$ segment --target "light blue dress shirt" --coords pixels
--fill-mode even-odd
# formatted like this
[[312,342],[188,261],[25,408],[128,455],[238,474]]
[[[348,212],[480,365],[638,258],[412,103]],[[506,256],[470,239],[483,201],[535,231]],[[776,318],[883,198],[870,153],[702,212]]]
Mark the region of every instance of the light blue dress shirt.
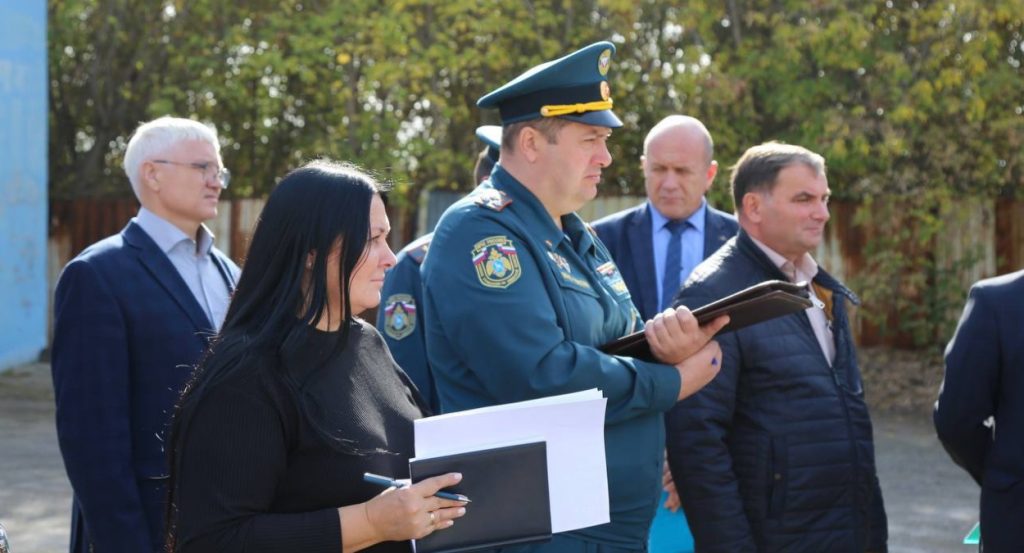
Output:
[[[692,271],[704,258],[704,239],[707,204],[706,199],[702,199],[701,205],[687,220],[689,224],[685,228],[681,236],[681,245],[682,249],[680,282],[685,283],[687,278]],[[651,226],[655,271],[658,300],[658,305],[662,305],[664,291],[662,281],[666,263],[667,249],[672,232],[663,227],[670,221],[648,202],[648,208],[651,215]],[[675,290],[668,293],[674,294]]]
[[196,300],[215,328],[219,329],[225,317],[230,297],[230,291],[226,281],[210,254],[213,244],[213,235],[205,225],[201,225],[199,231],[199,244],[197,249],[196,241],[171,223],[142,207],[135,220],[167,256],[187,285]]

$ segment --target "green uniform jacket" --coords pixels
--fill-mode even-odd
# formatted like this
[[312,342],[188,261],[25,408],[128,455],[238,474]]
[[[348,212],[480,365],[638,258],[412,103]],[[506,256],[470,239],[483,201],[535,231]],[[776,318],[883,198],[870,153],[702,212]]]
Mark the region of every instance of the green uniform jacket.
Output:
[[387,271],[381,293],[382,303],[378,310],[377,327],[381,332],[394,359],[415,384],[422,397],[434,413],[440,411],[430,368],[427,362],[424,332],[421,317],[416,311],[422,306],[422,290],[420,274],[420,267],[428,250],[432,234],[427,234],[411,243],[399,252],[395,266]]
[[535,196],[499,165],[488,181],[448,209],[438,224],[422,270],[427,353],[444,413],[597,388],[608,398],[605,435],[612,522],[572,533],[582,540],[642,551],[659,496],[664,438],[663,413],[675,404],[681,382],[674,367],[604,354],[596,347],[643,327],[621,275],[606,249],[575,213],[562,217],[560,230]]

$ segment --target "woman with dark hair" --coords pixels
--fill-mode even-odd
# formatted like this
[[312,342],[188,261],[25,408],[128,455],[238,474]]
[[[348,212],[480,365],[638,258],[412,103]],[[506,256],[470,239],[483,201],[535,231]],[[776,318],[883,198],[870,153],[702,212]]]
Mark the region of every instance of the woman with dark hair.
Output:
[[427,412],[421,396],[392,358],[376,329],[355,316],[378,305],[385,271],[396,262],[386,240],[390,228],[378,185],[367,175],[349,166],[318,160],[288,174],[269,196],[256,228],[245,265],[220,332],[182,396],[173,423],[170,442],[171,475],[168,511],[168,552],[290,551],[410,551],[409,541],[450,526],[464,511],[463,503],[432,497],[440,489],[457,483],[461,475],[449,474],[385,492],[361,480],[364,472],[395,476],[408,474],[408,460],[413,451],[413,420]]

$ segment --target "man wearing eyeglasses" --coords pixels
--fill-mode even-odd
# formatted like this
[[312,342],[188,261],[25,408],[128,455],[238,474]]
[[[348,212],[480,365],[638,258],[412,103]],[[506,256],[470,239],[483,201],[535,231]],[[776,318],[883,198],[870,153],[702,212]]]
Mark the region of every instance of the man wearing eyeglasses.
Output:
[[64,268],[55,290],[52,359],[58,439],[73,493],[71,552],[154,552],[162,549],[166,467],[164,447],[167,427],[180,391],[223,319],[240,269],[213,245],[213,236],[203,222],[216,217],[219,197],[229,181],[229,172],[223,168],[216,131],[189,119],[163,117],[139,126],[130,140],[124,158],[124,168],[142,208],[121,232],[86,248]]

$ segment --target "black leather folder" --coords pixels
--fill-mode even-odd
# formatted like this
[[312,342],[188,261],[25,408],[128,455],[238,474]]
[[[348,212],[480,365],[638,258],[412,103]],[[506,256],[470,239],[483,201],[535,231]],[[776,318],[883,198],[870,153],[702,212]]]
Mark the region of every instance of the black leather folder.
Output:
[[456,519],[452,527],[436,531],[415,543],[417,553],[468,552],[549,540],[551,536],[551,520],[548,484],[546,442],[540,441],[425,459],[410,459],[410,475],[414,483],[430,477],[452,472],[459,472],[464,476],[458,484],[444,490],[467,496],[470,500],[464,516]]
[[[806,282],[793,283],[776,280],[770,280],[755,285],[696,309],[692,311],[699,324],[704,325],[724,314],[730,315],[730,321],[718,334],[736,330],[774,318],[801,311],[813,306],[810,296],[810,288]],[[603,345],[599,348],[606,353],[631,357],[649,361],[655,361],[643,331],[639,331]]]

